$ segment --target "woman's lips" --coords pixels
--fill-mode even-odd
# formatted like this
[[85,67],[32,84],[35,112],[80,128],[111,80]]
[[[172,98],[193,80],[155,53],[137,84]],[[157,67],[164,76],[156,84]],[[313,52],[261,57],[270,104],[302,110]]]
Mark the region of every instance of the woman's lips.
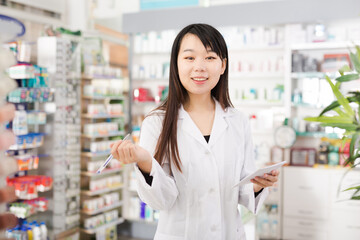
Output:
[[190,78],[195,82],[193,83],[199,84],[203,84],[209,79],[205,77],[192,77],[194,78]]

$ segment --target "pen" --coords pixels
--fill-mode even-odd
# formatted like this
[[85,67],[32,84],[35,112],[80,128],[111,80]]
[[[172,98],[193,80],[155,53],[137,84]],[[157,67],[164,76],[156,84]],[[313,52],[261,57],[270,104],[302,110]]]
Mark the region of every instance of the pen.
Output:
[[[100,174],[105,168],[113,158],[113,156],[111,153],[109,156],[99,169],[97,170],[97,174]],[[130,133],[128,134],[124,137],[122,141],[128,140],[130,136]]]

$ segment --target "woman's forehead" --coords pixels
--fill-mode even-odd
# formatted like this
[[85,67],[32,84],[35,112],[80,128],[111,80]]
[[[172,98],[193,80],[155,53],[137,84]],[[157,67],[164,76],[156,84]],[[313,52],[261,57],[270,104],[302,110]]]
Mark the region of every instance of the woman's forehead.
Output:
[[197,35],[189,33],[183,37],[183,38],[180,44],[179,52],[193,52],[201,50],[203,50],[207,52],[215,52],[211,47],[210,45],[206,46],[204,44]]

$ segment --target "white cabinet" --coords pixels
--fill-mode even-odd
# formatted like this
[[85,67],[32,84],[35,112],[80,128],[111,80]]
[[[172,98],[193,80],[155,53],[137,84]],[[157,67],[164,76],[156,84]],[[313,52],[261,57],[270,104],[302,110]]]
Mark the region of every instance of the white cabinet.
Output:
[[360,208],[355,209],[355,208],[351,211],[352,210],[338,209],[334,209],[330,222],[330,230],[329,228],[330,238],[328,239],[334,240],[339,239],[354,240],[358,240],[360,237]]
[[[338,195],[337,192],[342,176],[345,171],[344,169],[324,169],[301,167],[287,167],[282,171],[284,172],[283,211],[283,239],[290,239],[358,239],[360,235],[360,204],[356,201],[341,201],[341,199],[348,199],[348,193],[345,197],[343,192]],[[351,171],[341,182],[340,189],[342,190],[350,186],[351,183],[355,183],[360,181],[360,176],[359,171]]]
[[314,219],[327,219],[329,214],[328,211],[329,201],[328,203],[329,195],[329,180],[330,176],[325,172],[318,169],[313,169],[313,171],[301,171],[297,168],[286,168],[284,172],[284,211],[287,216],[296,217],[302,217]]

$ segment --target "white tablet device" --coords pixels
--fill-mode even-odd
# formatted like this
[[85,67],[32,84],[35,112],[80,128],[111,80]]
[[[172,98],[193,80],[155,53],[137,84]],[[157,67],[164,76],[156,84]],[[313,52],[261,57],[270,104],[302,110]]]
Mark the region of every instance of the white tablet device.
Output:
[[249,181],[257,176],[262,177],[265,173],[269,173],[273,170],[277,169],[284,165],[286,162],[287,161],[283,161],[278,163],[277,163],[273,165],[262,168],[257,170],[251,174],[242,179],[236,184],[233,187],[241,186],[246,184],[251,183],[251,181]]

